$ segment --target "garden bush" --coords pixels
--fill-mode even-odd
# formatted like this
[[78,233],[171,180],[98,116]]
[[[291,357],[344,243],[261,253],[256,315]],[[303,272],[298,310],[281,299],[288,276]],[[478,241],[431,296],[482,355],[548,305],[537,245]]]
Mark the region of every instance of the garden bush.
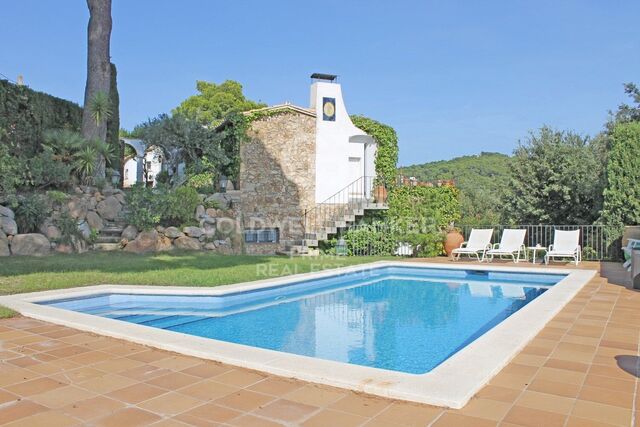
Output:
[[127,200],[128,211],[126,217],[127,223],[133,225],[139,230],[150,230],[160,223],[161,216],[157,210],[157,200],[152,189],[146,187],[142,184],[136,184],[128,191]]
[[183,186],[172,190],[159,190],[162,202],[160,207],[161,217],[161,224],[169,226],[174,226],[193,221],[196,208],[200,203],[200,197],[195,189],[190,187]]
[[51,212],[47,197],[44,194],[32,193],[27,195],[19,197],[17,205],[14,210],[15,214],[15,220],[18,226],[19,233],[28,233],[39,232],[39,228]]

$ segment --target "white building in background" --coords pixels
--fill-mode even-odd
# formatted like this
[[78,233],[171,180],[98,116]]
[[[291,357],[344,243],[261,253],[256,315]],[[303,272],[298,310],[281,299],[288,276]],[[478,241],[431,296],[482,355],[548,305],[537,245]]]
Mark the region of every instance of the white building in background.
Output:
[[162,150],[156,147],[147,148],[141,140],[137,139],[121,138],[124,143],[134,148],[135,154],[133,157],[125,158],[123,170],[123,187],[128,188],[137,183],[146,182],[147,186],[155,187],[157,182],[157,176],[163,169],[163,155]]

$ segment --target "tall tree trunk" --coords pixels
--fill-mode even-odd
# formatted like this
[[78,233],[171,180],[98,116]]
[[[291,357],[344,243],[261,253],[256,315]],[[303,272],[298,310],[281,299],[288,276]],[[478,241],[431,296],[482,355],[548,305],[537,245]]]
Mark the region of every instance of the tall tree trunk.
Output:
[[[106,134],[107,130],[106,117],[97,124],[91,110],[91,103],[97,93],[102,92],[108,96],[110,89],[110,39],[112,26],[111,9],[111,0],[87,0],[90,16],[88,27],[87,81],[86,81],[82,127],[82,134],[85,139],[98,139],[106,142]],[[95,178],[105,177],[105,167],[104,160],[100,155],[96,162]]]
[[124,144],[120,141],[119,132],[120,128],[119,111],[119,94],[117,86],[117,69],[115,64],[111,63],[110,88],[110,94],[109,98],[112,111],[110,116],[107,120],[107,130],[106,135],[107,141],[114,153],[113,163],[110,165],[112,169],[119,172],[121,178],[119,186],[122,186],[124,159]]

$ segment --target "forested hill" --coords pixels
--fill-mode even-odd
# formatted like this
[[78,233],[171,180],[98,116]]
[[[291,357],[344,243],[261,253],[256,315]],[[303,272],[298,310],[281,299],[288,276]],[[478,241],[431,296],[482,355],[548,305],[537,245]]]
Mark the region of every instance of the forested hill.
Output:
[[421,181],[432,181],[442,179],[454,179],[457,187],[461,190],[462,198],[463,222],[471,224],[496,222],[500,220],[497,208],[500,203],[500,196],[509,178],[509,156],[499,153],[482,152],[478,155],[463,156],[448,160],[431,162],[417,165],[413,165],[399,168],[399,174],[406,176],[412,176]]

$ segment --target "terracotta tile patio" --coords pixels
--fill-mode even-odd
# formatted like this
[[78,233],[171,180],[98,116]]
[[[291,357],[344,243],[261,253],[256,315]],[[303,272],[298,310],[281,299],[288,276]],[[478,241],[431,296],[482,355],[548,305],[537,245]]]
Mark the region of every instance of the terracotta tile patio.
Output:
[[[618,285],[625,275],[611,266],[604,267],[600,276],[591,281],[546,327],[523,351],[460,411],[384,399],[278,377],[175,354],[21,317],[0,321],[0,424],[16,426],[65,426],[70,425],[121,426],[145,425],[168,426],[198,425],[257,426],[295,425],[312,426],[585,426],[631,426],[640,419],[640,361],[638,347],[640,340],[640,294]],[[583,268],[599,268],[597,264],[584,263]]]

